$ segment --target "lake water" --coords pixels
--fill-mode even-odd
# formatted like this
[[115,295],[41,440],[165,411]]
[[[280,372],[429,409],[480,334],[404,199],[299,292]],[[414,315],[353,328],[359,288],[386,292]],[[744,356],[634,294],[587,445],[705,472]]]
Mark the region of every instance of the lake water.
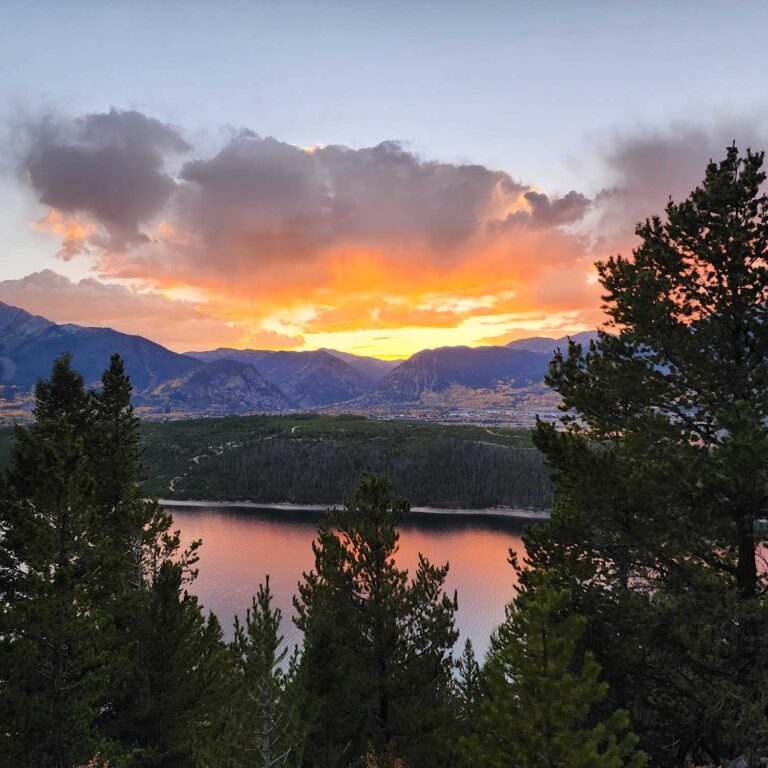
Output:
[[[203,540],[199,564],[199,576],[191,588],[206,609],[218,615],[228,639],[232,634],[232,622],[236,613],[243,617],[260,582],[269,574],[276,605],[283,609],[284,619],[282,630],[290,645],[300,642],[300,634],[289,618],[293,613],[291,600],[302,574],[313,567],[312,543],[320,515],[310,511],[219,508],[174,508],[170,510],[185,542],[199,538]],[[434,563],[450,563],[445,589],[451,596],[456,589],[458,597],[457,627],[461,635],[456,647],[462,647],[466,637],[470,638],[479,657],[485,654],[491,632],[504,619],[504,608],[514,595],[515,574],[507,559],[510,548],[522,553],[521,535],[526,522],[509,518],[413,514],[402,527],[397,562],[412,571],[420,551]]]

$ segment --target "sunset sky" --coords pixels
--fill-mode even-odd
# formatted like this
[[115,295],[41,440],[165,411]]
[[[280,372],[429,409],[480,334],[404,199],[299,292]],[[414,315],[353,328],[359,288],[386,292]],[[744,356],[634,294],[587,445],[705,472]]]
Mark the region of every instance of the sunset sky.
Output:
[[60,322],[107,326],[148,337],[179,351],[227,346],[278,349],[333,348],[395,358],[429,346],[495,344],[530,335],[558,336],[594,327],[600,322],[600,293],[591,264],[609,254],[632,250],[634,223],[691,191],[710,157],[720,158],[729,143],[760,149],[768,146],[767,3],[687,3],[305,2],[4,2],[0,27],[0,300]]

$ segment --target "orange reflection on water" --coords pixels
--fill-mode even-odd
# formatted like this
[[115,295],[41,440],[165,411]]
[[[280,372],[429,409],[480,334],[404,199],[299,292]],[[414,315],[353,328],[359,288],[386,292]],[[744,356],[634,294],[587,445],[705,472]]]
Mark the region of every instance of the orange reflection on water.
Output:
[[[302,573],[313,566],[312,544],[319,515],[309,512],[257,510],[238,511],[215,509],[173,509],[173,516],[185,542],[200,537],[203,541],[198,578],[191,588],[206,608],[216,613],[229,637],[234,614],[243,616],[259,584],[269,574],[276,603],[288,617],[294,614],[291,601]],[[504,617],[504,607],[514,596],[514,571],[507,562],[509,549],[522,550],[521,533],[522,527],[518,521],[491,518],[414,515],[402,530],[397,562],[412,571],[416,567],[419,551],[435,564],[451,564],[445,590],[451,595],[457,590],[459,607],[457,618],[461,646],[467,637],[471,639],[479,655],[484,655],[492,631]],[[282,630],[289,644],[300,642],[300,634],[291,621],[284,620]]]

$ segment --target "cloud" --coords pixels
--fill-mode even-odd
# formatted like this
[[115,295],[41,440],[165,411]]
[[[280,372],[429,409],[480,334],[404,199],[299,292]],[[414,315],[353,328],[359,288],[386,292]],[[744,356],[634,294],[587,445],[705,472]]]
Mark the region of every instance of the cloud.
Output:
[[582,194],[572,190],[561,198],[550,199],[546,194],[535,192],[526,192],[525,197],[531,206],[530,220],[534,226],[553,227],[573,223],[583,218],[590,205],[589,199]]
[[586,196],[572,189],[564,197],[550,199],[549,195],[531,190],[522,195],[529,205],[529,210],[519,210],[509,214],[500,225],[505,226],[517,226],[521,225],[537,228],[549,228],[572,224],[581,220],[590,208],[591,202]]
[[519,204],[527,188],[504,173],[479,166],[423,162],[394,141],[356,150],[337,146],[322,147],[309,152],[286,143],[244,131],[213,157],[190,161],[181,169],[176,211],[178,228],[189,236],[185,247],[172,247],[170,257],[163,260],[171,275],[182,268],[200,282],[215,286],[240,278],[272,288],[275,268],[279,278],[291,269],[293,282],[315,282],[332,262],[350,252],[384,254],[389,262],[411,262],[415,251],[434,264],[454,264],[474,237],[481,235],[488,219]]
[[668,200],[682,201],[702,181],[707,163],[711,160],[718,161],[725,157],[726,149],[735,141],[740,150],[764,148],[768,142],[768,130],[758,122],[744,119],[728,119],[705,125],[689,123],[676,124],[664,129],[647,130],[615,137],[603,150],[601,158],[605,186],[595,199],[596,220],[594,229],[607,239],[609,244],[615,247],[634,242],[631,236],[636,224],[653,215],[662,215]]
[[[176,128],[134,111],[113,111],[86,115],[74,120],[46,120],[31,128],[24,166],[27,177],[40,202],[66,217],[81,216],[103,227],[106,238],[91,233],[89,240],[98,247],[120,250],[148,239],[140,228],[159,213],[174,192],[175,182],[166,169],[166,157],[190,150]],[[66,258],[75,254],[71,237],[62,254]]]
[[459,325],[463,316],[454,310],[428,307],[413,307],[402,304],[394,304],[384,300],[376,302],[359,302],[347,303],[322,309],[303,325],[306,332],[334,332],[354,330],[363,327],[370,329],[382,329],[420,326],[421,327],[455,327]]
[[[429,313],[420,307],[434,291],[451,294],[471,286],[477,296],[496,292],[512,280],[522,302],[528,294],[551,295],[551,274],[547,274],[548,285],[534,286],[537,276],[558,267],[566,285],[582,284],[589,269],[581,241],[560,229],[580,219],[590,203],[576,191],[551,200],[506,173],[475,165],[458,165],[422,160],[391,140],[370,148],[322,147],[310,152],[277,140],[242,131],[212,157],[192,160],[181,167],[177,189],[167,213],[173,236],[159,234],[127,253],[102,251],[97,265],[105,276],[147,280],[157,286],[176,285],[181,274],[188,283],[231,305],[238,313],[268,315],[301,307],[314,307],[312,329],[339,327],[334,317],[350,313],[352,304],[370,307],[357,315],[368,328],[394,327],[398,315],[404,324],[427,326],[430,317],[438,327],[458,323],[454,313]],[[501,226],[514,214],[526,217],[529,232]],[[383,294],[401,298],[397,312],[379,300]]]
[[[548,195],[502,171],[471,164],[460,165],[421,159],[399,142],[385,141],[373,147],[318,146],[310,151],[246,130],[236,133],[214,154],[197,158],[178,129],[141,114],[114,110],[70,120],[46,120],[30,128],[24,167],[28,182],[46,209],[35,226],[60,234],[59,258],[88,257],[101,286],[114,286],[115,279],[141,289],[121,294],[115,306],[126,306],[124,317],[90,297],[93,314],[87,319],[78,305],[61,306],[58,317],[83,322],[95,320],[155,336],[162,327],[163,341],[177,348],[201,347],[194,334],[213,343],[264,346],[328,345],[335,337],[374,346],[382,328],[392,332],[388,344],[407,337],[408,352],[416,345],[416,330],[422,337],[439,331],[464,344],[487,332],[471,326],[472,319],[524,312],[535,306],[554,313],[597,298],[587,282],[591,258],[582,238],[563,229],[583,218],[591,203],[575,190],[561,197]],[[181,291],[205,298],[202,303],[174,303],[165,296]],[[164,326],[149,319],[162,311],[174,315]],[[180,326],[182,311],[190,312],[197,322]]]
[[122,285],[105,283],[93,278],[88,278],[75,282],[51,270],[42,270],[20,279],[0,281],[0,301],[19,307],[57,322],[70,322],[84,325],[107,326],[126,333],[149,336],[153,340],[179,351],[184,351],[196,346],[258,344],[267,348],[284,348],[301,345],[303,339],[236,324],[215,315],[204,304],[174,299],[152,292],[139,292]]
[[61,236],[61,246],[57,252],[57,257],[65,261],[69,261],[86,250],[86,241],[95,232],[95,225],[83,222],[74,216],[67,216],[55,208],[49,210],[47,214],[32,226],[37,229],[54,233]]
[[[139,113],[115,111],[68,120],[49,120],[30,127],[24,166],[27,180],[44,206],[37,224],[61,236],[61,258],[86,257],[103,286],[126,281],[138,289],[130,294],[137,303],[181,291],[205,299],[189,306],[201,322],[220,323],[222,345],[238,333],[266,343],[330,345],[337,339],[374,350],[384,328],[392,355],[400,337],[406,351],[431,344],[430,335],[463,344],[510,336],[520,330],[551,329],[558,334],[600,322],[600,299],[592,262],[632,247],[635,222],[662,211],[668,198],[683,199],[701,179],[708,158],[719,159],[734,138],[741,148],[763,146],[766,133],[756,122],[731,120],[704,127],[689,124],[613,137],[600,148],[598,177],[588,184],[600,193],[546,191],[503,170],[425,160],[394,140],[369,147],[319,146],[309,150],[246,130],[231,134],[216,152],[202,156],[186,143],[179,129]],[[178,330],[177,344],[194,335]],[[280,338],[259,336],[267,329]]]
[[600,322],[599,314],[593,310],[566,312],[554,315],[547,315],[540,313],[532,313],[507,323],[507,330],[500,334],[489,335],[478,340],[478,344],[497,345],[505,345],[514,340],[539,336],[547,338],[558,338],[583,331],[591,330],[598,326]]

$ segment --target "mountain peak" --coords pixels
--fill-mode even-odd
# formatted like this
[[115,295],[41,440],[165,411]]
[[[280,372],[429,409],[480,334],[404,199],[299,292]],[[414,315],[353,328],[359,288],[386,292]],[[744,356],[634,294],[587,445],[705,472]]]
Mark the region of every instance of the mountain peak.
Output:
[[521,350],[527,350],[533,352],[551,355],[558,349],[567,349],[569,339],[586,346],[590,341],[598,338],[598,334],[597,330],[589,330],[557,338],[543,337],[539,336],[515,340],[507,344],[505,348]]
[[225,358],[221,358],[208,363],[202,363],[182,377],[163,383],[152,392],[153,401],[159,400],[169,410],[180,407],[197,410],[246,413],[255,411],[278,412],[290,409],[292,405],[283,392],[268,382],[252,365]]
[[493,346],[481,347],[456,346],[424,350],[416,353],[396,368],[379,382],[372,394],[373,400],[419,401],[424,394],[443,392],[453,385],[477,389],[496,389],[501,383],[519,386],[526,386],[541,381],[548,366],[548,356],[526,350],[519,350]]
[[310,408],[354,399],[370,389],[375,380],[366,376],[339,356],[332,354],[331,350],[293,351],[238,350],[221,348],[213,351],[188,353],[190,357],[207,362],[224,358],[253,365],[266,380],[279,389],[297,406]]

